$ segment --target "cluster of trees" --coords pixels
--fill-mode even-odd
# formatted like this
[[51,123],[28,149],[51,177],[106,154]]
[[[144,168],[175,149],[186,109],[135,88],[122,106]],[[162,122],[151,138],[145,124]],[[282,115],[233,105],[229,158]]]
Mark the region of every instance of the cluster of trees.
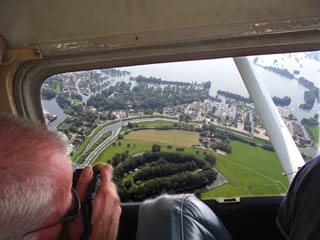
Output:
[[231,153],[232,152],[232,148],[229,142],[220,142],[219,144],[218,142],[216,148],[227,153]]
[[264,149],[270,151],[274,151],[274,149],[272,145],[268,144],[265,144],[261,147]]
[[245,138],[235,134],[230,134],[229,136],[230,140],[233,140],[241,142],[248,144],[252,146],[257,146],[257,144],[253,141],[251,141]]
[[152,147],[151,152],[160,152],[161,150],[161,145],[157,144],[153,144]]
[[127,125],[129,129],[135,128],[137,125],[136,123],[128,122],[128,124]]
[[228,152],[230,147],[230,152],[232,151],[231,144],[230,146],[229,140],[233,140],[242,142],[248,144],[252,146],[257,146],[270,151],[274,151],[272,145],[267,141],[265,141],[265,144],[260,145],[253,141],[251,141],[247,138],[242,136],[239,134],[234,133],[230,131],[226,131],[215,127],[210,125],[204,124],[203,127],[204,132],[199,133],[203,136],[205,135],[208,130],[209,132],[214,134],[215,138],[218,138],[222,140],[222,144],[218,144],[213,148],[215,149],[219,149]]
[[304,92],[304,97],[305,103],[301,104],[299,107],[303,109],[308,110],[312,109],[316,100],[319,102],[320,100],[320,93],[319,88],[315,87],[311,89],[308,89],[310,90]]
[[283,69],[271,66],[264,66],[263,68],[267,70],[278,74],[282,76],[287,78],[292,79],[294,78],[294,74],[292,74],[289,70],[285,68]]
[[56,100],[59,105],[62,109],[70,108],[71,106],[71,99],[69,93],[66,93],[60,92],[57,96]]
[[137,83],[143,83],[160,84],[166,84],[182,86],[188,86],[192,84],[187,82],[174,81],[170,81],[162,80],[161,78],[149,77],[145,77],[140,75],[135,79]]
[[308,89],[311,90],[314,88],[315,88],[314,83],[310,81],[303,77],[300,77],[298,80],[299,83]]
[[211,184],[216,180],[217,172],[212,169],[201,171],[195,174],[190,172],[183,172],[169,177],[155,178],[151,180],[147,181],[142,184],[133,186],[128,190],[124,185],[120,184],[118,186],[118,192],[120,197],[122,201],[140,201],[165,193],[170,193],[191,192],[204,187]]
[[286,106],[290,105],[291,101],[291,98],[287,96],[286,96],[282,98],[274,96],[275,97],[272,97],[273,102],[278,106]]
[[312,109],[317,98],[318,102],[320,97],[319,95],[320,93],[318,88],[314,88],[313,90],[309,90],[304,92],[304,97],[305,103],[301,104],[300,105],[299,107],[305,110],[309,110]]
[[[210,155],[206,155],[205,160],[199,158],[192,155],[179,154],[175,153],[163,153],[158,152],[154,153],[145,153],[141,156],[128,158],[125,162],[124,160],[114,168],[114,179],[118,186],[118,192],[122,201],[139,201],[165,193],[176,193],[193,191],[211,184],[216,178],[217,174],[215,170],[211,169],[215,162],[215,158]],[[123,180],[123,178],[129,173],[138,169],[140,170],[133,176],[133,182],[127,179]],[[118,154],[113,159],[127,158],[129,156]],[[201,169],[199,172],[193,172],[197,169]]]
[[130,158],[126,161],[121,164],[118,165],[114,170],[114,178],[119,181],[124,175],[129,173],[137,168],[144,166],[148,163],[151,163],[161,159],[163,159],[169,163],[173,163],[178,164],[183,163],[192,162],[196,163],[198,168],[205,169],[206,169],[210,168],[210,164],[204,160],[201,159],[191,155],[180,154],[176,153],[168,153],[162,152],[148,153],[149,152],[145,153],[141,156],[133,157]]
[[62,78],[58,75],[56,75],[47,79],[44,84],[41,90],[41,98],[44,99],[49,100],[55,97],[56,97],[56,95],[60,93],[63,82]]
[[197,169],[197,165],[193,162],[186,162],[188,163],[176,164],[169,163],[165,164],[161,164],[157,166],[147,167],[144,168],[139,171],[133,178],[134,182],[150,180],[150,179],[169,176],[177,173],[189,171],[193,171],[193,170]]
[[205,88],[200,88],[195,85],[179,86],[173,86],[169,85],[163,88],[161,86],[151,87],[143,83],[136,86],[131,89],[131,83],[119,82],[114,86],[112,86],[93,96],[91,96],[87,103],[88,106],[93,106],[100,111],[113,109],[122,110],[126,110],[130,104],[131,109],[138,111],[148,111],[153,110],[161,111],[165,107],[194,102],[195,101],[201,101],[209,97],[209,90]]
[[[59,105],[64,111],[66,113],[71,116],[66,119],[58,126],[58,130],[64,132],[70,138],[70,133],[75,133],[79,134],[84,137],[90,134],[91,132],[97,125],[95,122],[99,116],[97,112],[92,111],[83,104],[81,103],[82,99],[80,95],[75,92],[61,92],[57,95],[56,100]],[[78,138],[72,142],[76,146],[80,145],[82,141]]]
[[200,132],[201,130],[201,128],[200,127],[188,124],[189,125],[180,125],[176,124],[172,126],[156,126],[155,129],[160,130],[170,130],[174,129],[188,131],[193,131]]
[[312,108],[313,108],[314,103],[317,99],[318,103],[320,100],[320,93],[319,88],[316,87],[313,82],[312,82],[308,80],[303,77],[300,77],[298,80],[300,84],[301,84],[309,90],[304,92],[304,97],[305,103],[300,105],[300,108],[307,110],[309,110]]
[[117,117],[113,114],[112,115],[112,111],[105,111],[107,112],[102,112],[104,113],[100,114],[100,120],[104,121],[109,120],[113,120]]
[[319,114],[315,114],[314,117],[308,118],[310,119],[304,118],[301,120],[301,124],[305,125],[306,126],[315,127],[313,126],[318,126],[320,125],[319,120]]
[[128,160],[129,155],[129,151],[127,150],[124,152],[115,154],[112,159],[112,166],[114,167],[118,166],[121,162],[124,162],[127,158]]
[[56,95],[56,93],[53,89],[49,88],[43,88],[41,91],[41,98],[47,100],[53,99]]
[[226,91],[218,90],[217,93],[219,95],[224,96],[228,98],[233,99],[237,101],[241,101],[247,103],[252,103],[251,99],[249,98],[244,97],[238,94],[233,93]]
[[187,114],[181,113],[179,116],[179,120],[180,122],[184,122],[188,123],[188,122],[192,121],[192,120],[191,116]]

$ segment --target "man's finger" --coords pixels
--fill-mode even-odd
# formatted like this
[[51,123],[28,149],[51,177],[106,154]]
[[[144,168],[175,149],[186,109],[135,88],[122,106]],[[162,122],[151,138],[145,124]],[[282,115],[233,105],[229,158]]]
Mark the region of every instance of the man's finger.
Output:
[[104,165],[100,164],[94,167],[95,171],[99,171],[100,172],[101,180],[101,184],[98,191],[100,190],[102,191],[106,191],[104,190],[108,189],[110,182],[111,184],[112,174],[112,170],[113,170],[111,165]]
[[81,201],[82,203],[84,199],[85,199],[87,191],[87,189],[89,185],[93,178],[93,171],[91,167],[85,167],[82,171],[79,177],[78,184],[77,182],[76,190],[78,194]]

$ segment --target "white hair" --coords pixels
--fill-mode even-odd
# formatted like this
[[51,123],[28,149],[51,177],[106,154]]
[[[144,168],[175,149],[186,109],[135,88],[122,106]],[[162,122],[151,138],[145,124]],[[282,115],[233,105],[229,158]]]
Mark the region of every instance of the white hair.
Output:
[[27,235],[23,237],[26,233],[39,227],[51,214],[57,210],[57,204],[54,200],[54,195],[58,190],[57,175],[59,174],[55,169],[51,160],[52,156],[65,150],[63,146],[58,140],[57,136],[42,127],[6,114],[0,114],[0,215],[0,240],[5,239],[38,239],[37,233]]

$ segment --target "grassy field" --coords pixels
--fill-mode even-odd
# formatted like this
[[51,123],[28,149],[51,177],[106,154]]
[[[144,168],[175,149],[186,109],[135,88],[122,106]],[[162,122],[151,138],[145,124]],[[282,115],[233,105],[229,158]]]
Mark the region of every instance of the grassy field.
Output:
[[[228,180],[227,184],[204,192],[200,195],[203,199],[222,198],[245,196],[272,195],[277,195],[285,193],[289,185],[287,178],[282,175],[282,168],[274,152],[267,151],[258,147],[254,147],[247,144],[236,141],[231,141],[232,153],[225,156],[220,155],[216,155],[217,160],[216,167]],[[203,151],[194,149],[190,146],[193,144],[199,144],[198,139],[200,133],[175,130],[142,130],[129,133],[124,139],[118,140],[112,145],[102,152],[95,163],[101,162],[104,163],[111,159],[117,153],[128,151],[129,155],[133,155],[134,153],[151,151],[152,145],[155,143],[161,144],[161,152],[176,152],[176,146],[184,146],[184,152],[190,154],[196,155],[202,158],[205,156]],[[168,148],[170,144],[172,148]]]
[[196,145],[200,144],[199,139],[199,133],[195,132],[191,132],[178,130],[140,130],[142,131],[137,131],[131,132],[127,135],[125,135],[125,139],[131,140],[142,141],[147,141],[159,143],[164,143],[169,144],[186,147],[191,147],[192,145]]
[[170,126],[174,126],[174,122],[170,121],[158,120],[154,120],[156,121],[148,121],[136,123],[138,126],[149,127],[153,127]]
[[191,125],[198,125],[196,124],[190,124],[179,122],[168,121],[162,120],[158,120],[154,121],[148,121],[136,123],[138,126],[143,127],[147,127],[151,128],[167,126],[171,127],[173,126],[182,127],[186,127],[186,128]]
[[[153,144],[155,143],[153,142],[139,141],[134,140],[122,139],[123,140],[119,140],[115,141],[115,146],[111,145],[101,153],[97,159],[94,164],[101,163],[107,163],[105,162],[111,163],[107,160],[111,160],[114,155],[118,153],[122,153],[126,151],[126,150],[129,151],[129,156],[135,154],[135,153],[146,152],[150,152]],[[204,152],[201,150],[197,150],[193,148],[189,147],[185,147],[184,149],[184,153],[195,155],[199,156],[201,158],[205,157],[204,156]],[[176,145],[170,144],[160,143],[161,148],[161,152],[176,152],[176,147],[179,147]],[[167,145],[171,145],[172,147],[170,150]],[[130,144],[130,147],[128,147],[128,144]],[[120,146],[119,144],[120,141]]]
[[229,183],[211,190],[202,193],[201,197],[204,199],[223,198],[245,196],[270,195],[277,195],[285,193],[289,185],[289,183],[286,177],[282,175],[282,167],[275,153],[256,147],[251,146],[237,141],[231,141],[232,149],[232,153],[225,156],[217,156],[217,169],[228,179]]
[[319,144],[320,142],[320,127],[306,127],[308,131],[311,136],[310,136],[314,141],[315,142]]

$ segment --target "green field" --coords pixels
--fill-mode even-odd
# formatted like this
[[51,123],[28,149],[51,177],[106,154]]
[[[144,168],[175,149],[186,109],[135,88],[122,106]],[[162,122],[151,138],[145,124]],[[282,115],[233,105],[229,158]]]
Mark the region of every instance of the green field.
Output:
[[[272,195],[285,194],[289,185],[287,178],[282,175],[282,167],[275,153],[237,141],[231,141],[232,153],[225,156],[220,155],[216,155],[217,160],[216,167],[228,180],[228,183],[214,189],[204,191],[201,195],[202,199],[223,198],[245,196]],[[174,130],[140,130],[125,135],[125,139],[118,140],[112,145],[102,152],[95,163],[101,162],[104,163],[109,162],[115,154],[128,151],[129,156],[135,153],[151,151],[152,146],[155,142],[161,145],[161,151],[166,152],[176,152],[176,146],[184,146],[184,152],[190,154],[197,155],[203,159],[205,151],[193,149],[191,141],[198,141],[198,133],[194,132]],[[171,149],[167,148],[169,144],[173,147]]]
[[[107,160],[111,160],[114,155],[125,152],[126,150],[129,151],[129,156],[135,154],[135,153],[146,152],[150,152],[153,144],[155,143],[153,142],[137,141],[133,140],[124,139],[115,141],[115,146],[111,145],[101,153],[97,159],[94,164],[101,163],[109,163],[111,162]],[[170,144],[158,143],[161,147],[161,151],[164,152],[176,152],[176,147],[179,147],[178,146]],[[200,156],[198,157],[204,156],[203,151],[199,150],[197,155],[197,150],[190,147],[185,147],[184,149],[184,153],[196,155]],[[168,145],[170,145],[173,147],[170,149],[168,149]],[[119,143],[120,141],[121,145],[119,147]],[[130,144],[130,147],[128,147],[128,144]]]
[[273,152],[267,151],[258,147],[254,147],[237,141],[231,141],[232,153],[225,156],[217,156],[217,161],[216,168],[228,179],[229,183],[208,191],[202,193],[201,197],[204,199],[223,198],[245,196],[270,195],[277,195],[285,193],[289,185],[289,183],[286,177],[282,175],[283,170],[279,161],[275,153]]
[[195,132],[178,130],[142,130],[138,131],[131,132],[127,135],[125,135],[125,139],[131,140],[142,141],[147,141],[159,143],[163,143],[170,144],[187,147],[191,147],[193,145],[198,145],[200,144],[199,139],[199,133]]
[[314,141],[316,143],[320,144],[320,127],[308,127],[310,126],[306,127],[310,136]]
[[190,124],[179,122],[168,121],[162,120],[156,120],[154,121],[148,121],[136,123],[139,127],[143,127],[152,128],[168,126],[169,127],[175,127],[173,126],[180,127],[186,127],[186,128],[190,126],[191,125],[196,126],[196,124]]
[[147,121],[136,123],[136,125],[143,127],[153,127],[170,126],[174,126],[174,122],[170,121],[158,120],[154,120],[156,121]]

